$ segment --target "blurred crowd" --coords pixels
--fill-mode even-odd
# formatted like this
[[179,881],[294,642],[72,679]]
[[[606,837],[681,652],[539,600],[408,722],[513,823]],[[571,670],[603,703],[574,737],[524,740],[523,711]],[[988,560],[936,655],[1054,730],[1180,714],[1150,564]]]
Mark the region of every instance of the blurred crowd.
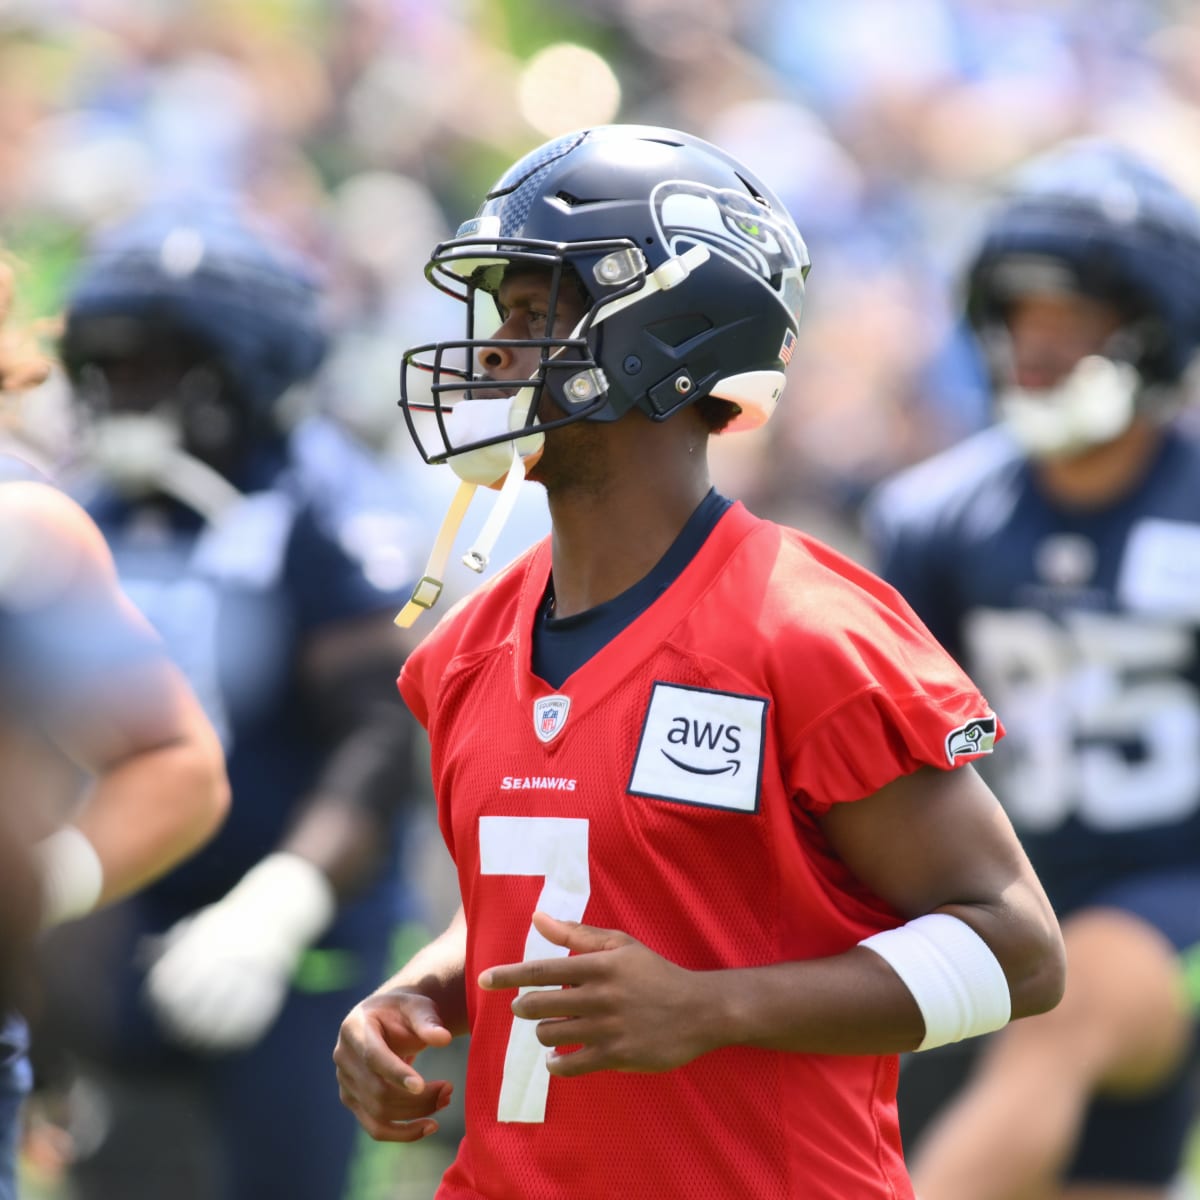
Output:
[[[675,125],[712,138],[761,172],[785,198],[808,241],[815,265],[792,389],[768,435],[727,440],[717,462],[718,482],[764,513],[800,522],[837,541],[850,538],[856,506],[871,485],[897,467],[955,440],[987,419],[980,370],[960,332],[952,282],[994,180],[1017,161],[1071,133],[1100,132],[1135,146],[1193,191],[1200,190],[1200,160],[1185,151],[1200,134],[1200,13],[1182,0],[932,0],[570,0],[444,0],[6,0],[0,8],[0,234],[17,255],[26,307],[52,321],[74,262],[95,231],[162,192],[228,191],[283,225],[294,242],[324,266],[338,340],[308,404],[323,409],[407,475],[410,453],[395,406],[399,352],[456,322],[420,271],[431,245],[469,215],[476,197],[506,162],[541,139],[590,122],[613,120]],[[52,384],[27,404],[25,418],[51,461],[70,456],[70,422]]]

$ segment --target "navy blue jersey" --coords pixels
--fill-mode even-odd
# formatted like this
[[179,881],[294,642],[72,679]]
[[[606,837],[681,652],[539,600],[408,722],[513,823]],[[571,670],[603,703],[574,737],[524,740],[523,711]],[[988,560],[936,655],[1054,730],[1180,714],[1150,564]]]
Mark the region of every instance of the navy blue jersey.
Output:
[[106,491],[89,499],[86,505],[109,541],[125,591],[161,634],[171,654],[186,675],[223,743],[234,800],[225,824],[211,842],[143,893],[145,905],[160,912],[163,926],[184,913],[221,897],[253,864],[279,844],[293,810],[315,783],[325,751],[295,678],[305,637],[335,623],[369,615],[391,616],[405,601],[412,577],[381,579],[353,546],[346,532],[351,515],[343,500],[281,447],[261,456],[242,483],[245,496],[212,525],[175,502],[157,499],[132,503]]
[[1146,872],[1200,866],[1200,442],[1182,430],[1169,431],[1144,479],[1134,491],[1102,510],[1072,510],[1053,503],[1040,491],[1028,464],[1004,431],[996,427],[902,474],[878,490],[867,508],[867,530],[879,558],[876,569],[897,588],[986,693],[1008,728],[1007,741],[987,765],[989,780],[1006,806],[1059,913],[1087,902],[1099,886]]

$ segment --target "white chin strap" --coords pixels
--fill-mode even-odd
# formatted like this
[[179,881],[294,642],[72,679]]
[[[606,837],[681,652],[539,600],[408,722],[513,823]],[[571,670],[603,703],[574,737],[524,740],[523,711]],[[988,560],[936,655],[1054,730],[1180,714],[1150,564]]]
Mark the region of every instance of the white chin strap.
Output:
[[1080,361],[1070,374],[1056,387],[1034,391],[1012,387],[1001,392],[997,399],[997,413],[1022,447],[1034,458],[1052,458],[1075,454],[1110,441],[1125,431],[1134,420],[1140,376],[1132,365],[1097,356],[1090,356]]
[[223,475],[181,448],[178,427],[168,418],[156,413],[111,415],[96,421],[88,451],[89,461],[117,487],[134,492],[157,491],[174,498],[213,524],[243,496]]
[[[407,603],[393,621],[402,628],[409,628],[421,613],[433,607],[443,591],[445,571],[452,547],[478,486],[499,488],[499,495],[475,541],[461,560],[469,569],[481,574],[486,569],[496,542],[514,508],[528,469],[541,457],[545,434],[536,433],[453,455],[446,461],[461,480],[437,535],[424,572]],[[526,387],[510,398],[468,400],[457,405],[446,417],[447,439],[460,444],[510,430],[522,423],[533,398]]]

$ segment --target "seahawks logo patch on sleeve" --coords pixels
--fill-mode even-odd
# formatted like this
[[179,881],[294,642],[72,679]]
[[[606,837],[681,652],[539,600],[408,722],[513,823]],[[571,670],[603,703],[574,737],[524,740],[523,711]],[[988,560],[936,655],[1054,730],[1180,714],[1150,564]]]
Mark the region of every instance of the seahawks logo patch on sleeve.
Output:
[[945,747],[948,764],[954,766],[960,757],[965,758],[991,753],[994,748],[997,730],[997,719],[993,713],[982,717],[972,719],[964,724],[950,731],[945,740]]

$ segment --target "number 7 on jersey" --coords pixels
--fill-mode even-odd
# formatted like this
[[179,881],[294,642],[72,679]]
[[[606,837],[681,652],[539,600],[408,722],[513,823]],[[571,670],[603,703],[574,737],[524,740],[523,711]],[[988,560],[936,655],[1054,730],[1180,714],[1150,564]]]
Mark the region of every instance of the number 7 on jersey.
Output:
[[[588,821],[583,819],[536,817],[480,817],[480,874],[544,876],[544,884],[535,907],[561,920],[581,921],[590,895],[590,874],[588,858]],[[550,1075],[546,1066],[546,1049],[536,1039],[536,1023],[514,1017],[507,1046],[497,1114],[499,1121],[535,1123],[544,1121]],[[551,944],[532,926],[532,913],[522,961],[567,955],[567,948]]]

